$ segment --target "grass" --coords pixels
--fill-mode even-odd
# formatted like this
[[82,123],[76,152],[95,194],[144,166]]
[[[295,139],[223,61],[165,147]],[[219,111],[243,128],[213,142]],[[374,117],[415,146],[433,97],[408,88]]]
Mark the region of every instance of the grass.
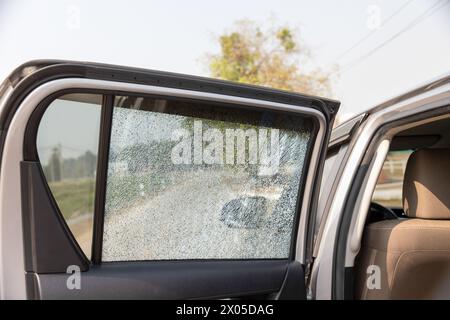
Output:
[[142,196],[148,197],[157,193],[167,187],[173,184],[171,180],[170,175],[164,172],[154,171],[152,172],[148,172],[125,175],[126,176],[109,176],[107,184],[107,196],[106,211],[110,208],[117,209],[125,208],[134,202],[142,198]]
[[[127,176],[113,176],[108,178],[107,191],[107,207],[114,208],[125,208],[137,200],[142,199],[142,194],[147,196],[155,194],[172,184],[168,174],[156,171],[144,173],[125,175]],[[57,182],[50,182],[49,186],[61,212],[66,220],[77,217],[83,214],[93,214],[95,197],[95,178],[80,178],[78,179],[67,179]]]
[[73,179],[56,182],[50,182],[49,186],[61,212],[66,220],[77,217],[79,215],[87,213],[93,213],[94,208],[95,186],[95,178],[83,178],[81,179]]

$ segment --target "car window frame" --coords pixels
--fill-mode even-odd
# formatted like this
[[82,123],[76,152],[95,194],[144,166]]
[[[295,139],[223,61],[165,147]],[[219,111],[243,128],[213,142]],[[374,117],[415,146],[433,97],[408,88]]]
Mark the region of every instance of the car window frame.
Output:
[[[285,260],[294,261],[297,247],[297,235],[300,218],[301,203],[303,199],[306,185],[306,174],[310,166],[311,159],[314,147],[314,140],[317,136],[319,131],[318,124],[314,116],[300,114],[294,111],[283,111],[269,110],[279,114],[294,115],[301,117],[308,117],[311,121],[310,137],[303,161],[303,166],[301,169],[299,188],[297,192],[296,203],[293,215],[292,229],[290,237],[290,245],[288,257],[272,258],[212,258],[202,259],[198,258],[176,259],[138,260],[128,260],[129,262],[152,261],[243,261],[274,260]],[[111,117],[110,122],[107,126],[109,131],[108,146],[108,151],[110,147],[112,123],[112,114],[114,110],[114,102],[116,97],[120,96],[140,98],[159,99],[164,99],[192,103],[193,106],[198,101],[201,109],[202,104],[228,108],[235,110],[254,110],[267,111],[267,108],[249,107],[239,104],[232,104],[225,102],[213,102],[206,100],[150,94],[132,93],[123,94],[119,93],[112,95],[113,106],[111,112]],[[116,261],[102,261],[101,255],[103,244],[103,232],[102,234],[102,240],[96,249],[100,251],[98,259],[99,263],[104,263],[127,262],[122,260]],[[105,209],[103,204],[101,215],[101,224],[102,232],[104,225]],[[106,197],[106,186],[108,173],[107,163],[104,168],[106,171],[105,176],[106,180],[104,181],[105,185],[103,193]],[[106,161],[108,161],[108,157],[106,154]],[[172,114],[179,115],[177,112]],[[161,113],[167,115],[170,113]]]
[[[103,89],[71,88],[57,91],[50,95],[40,102],[34,111],[27,127],[27,135],[30,139],[24,145],[24,159],[31,161],[39,160],[36,143],[37,133],[40,121],[45,111],[55,99],[64,95],[76,93],[103,94],[101,116],[99,146],[97,167],[97,176],[94,209],[94,231],[92,245],[91,258],[85,256],[72,234],[68,235],[75,243],[78,253],[84,255],[86,263],[94,265],[99,265],[103,263],[116,263],[114,262],[103,262],[101,257],[103,242],[104,210],[106,191],[107,163],[109,152],[109,147],[111,135],[112,115],[115,96],[130,96],[156,98],[179,99],[179,97],[161,95],[149,94],[141,92],[132,92]],[[311,166],[311,159],[313,156],[313,149],[317,148],[318,133],[320,125],[317,119],[314,115],[310,114],[313,126],[302,170],[301,178],[303,182],[299,184],[300,189],[298,193],[296,208],[294,213],[294,217],[288,261],[292,261],[296,260],[296,252],[298,248],[299,224],[301,216],[302,204],[304,200],[304,193],[306,186],[306,180],[310,174]],[[294,106],[302,110],[300,111],[292,111],[274,110],[276,112],[297,114],[299,113],[304,117],[304,111],[310,111],[305,107]],[[232,106],[237,109],[248,108],[256,108],[234,103],[223,103],[229,107]],[[207,259],[199,261],[216,261],[218,260],[235,261],[236,259]],[[196,99],[185,98],[185,100],[196,101]],[[304,208],[304,212],[309,212],[310,208]],[[282,258],[276,258],[272,260],[287,260]],[[248,261],[249,259],[237,259],[239,261]],[[256,109],[267,110],[264,106]],[[271,260],[269,259],[251,259],[252,260]],[[306,241],[308,235],[303,235]],[[211,104],[217,103],[206,100]],[[153,260],[145,260],[149,263]],[[53,195],[50,195],[54,201]]]
[[[208,94],[251,99],[265,106],[267,102],[286,105],[301,106],[316,113],[321,122],[323,133],[315,142],[314,164],[308,168],[309,184],[308,188],[311,199],[320,171],[320,164],[324,155],[324,146],[328,140],[332,124],[340,103],[334,100],[300,94],[206,78],[144,69],[77,61],[53,60],[36,60],[25,63],[14,70],[10,75],[12,90],[0,115],[0,132],[2,136],[0,143],[2,167],[12,168],[1,173],[0,180],[2,187],[11,186],[11,198],[2,194],[3,201],[1,205],[5,221],[21,231],[25,224],[17,222],[29,213],[25,211],[18,215],[15,208],[21,208],[21,200],[30,196],[28,185],[24,185],[22,165],[33,166],[33,162],[26,159],[27,126],[33,112],[40,102],[53,93],[70,88],[99,89],[121,92],[135,91],[152,86],[190,91],[200,91]],[[113,283],[101,280],[113,269],[119,271],[114,267],[99,266],[88,270],[86,294],[76,291],[67,291],[65,284],[66,279],[64,261],[59,255],[51,259],[52,263],[59,262],[61,267],[56,275],[51,271],[41,273],[24,265],[24,258],[31,258],[25,248],[31,244],[21,237],[26,236],[28,231],[17,233],[4,233],[1,238],[2,243],[13,241],[15,252],[9,252],[5,267],[12,268],[9,278],[2,278],[2,287],[8,287],[7,296],[25,298],[72,297],[85,298],[90,295],[97,297],[116,297],[115,292],[100,289]],[[300,268],[304,252],[300,252],[293,264],[275,262],[245,263],[248,267],[274,272],[280,280],[282,269],[287,272],[279,293],[284,297],[286,289],[291,293],[292,285],[288,285],[288,278],[296,283],[303,283],[304,267]],[[243,269],[244,264],[219,263],[218,267],[225,276],[230,268],[237,277],[256,280],[255,285],[245,287],[259,293],[265,279]],[[149,270],[159,269],[159,263],[142,266],[147,272],[143,275],[128,273],[120,265],[120,276],[132,279],[148,277],[160,282]],[[217,270],[209,261],[206,265],[194,263],[180,263],[179,268]],[[215,297],[229,297],[246,291],[224,291],[229,284],[229,281],[213,293]],[[203,280],[197,277],[195,287],[204,298],[210,296]],[[164,290],[167,297],[194,297],[182,288],[176,292]],[[302,205],[309,215],[312,205],[308,198]],[[130,271],[139,266],[131,264],[126,269]],[[133,291],[127,291],[133,296],[143,297]],[[303,221],[301,231],[305,232],[305,221]],[[11,284],[18,290],[9,291]],[[48,228],[34,230],[43,233]],[[301,290],[297,292],[302,296],[306,293]],[[53,220],[58,215],[53,210]],[[243,287],[233,285],[234,290]],[[212,277],[220,282],[222,278]],[[137,289],[127,286],[127,290]],[[25,269],[26,277],[22,274]],[[37,240],[34,245],[39,244]]]

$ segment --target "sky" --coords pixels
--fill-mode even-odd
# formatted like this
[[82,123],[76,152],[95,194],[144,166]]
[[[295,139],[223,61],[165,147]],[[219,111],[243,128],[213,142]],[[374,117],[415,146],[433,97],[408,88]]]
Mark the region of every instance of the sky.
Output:
[[66,59],[108,63],[205,76],[209,75],[205,63],[205,54],[218,52],[217,36],[231,29],[234,22],[244,19],[251,20],[264,26],[269,24],[286,25],[298,30],[303,43],[310,48],[312,55],[311,68],[320,68],[324,70],[340,70],[334,75],[331,98],[342,101],[340,113],[342,119],[361,112],[383,101],[450,72],[450,0],[342,0],[338,1],[326,0],[246,0],[209,1],[205,0],[125,1],[28,0],[0,0],[0,79],[4,79],[13,69],[22,63],[34,59]]

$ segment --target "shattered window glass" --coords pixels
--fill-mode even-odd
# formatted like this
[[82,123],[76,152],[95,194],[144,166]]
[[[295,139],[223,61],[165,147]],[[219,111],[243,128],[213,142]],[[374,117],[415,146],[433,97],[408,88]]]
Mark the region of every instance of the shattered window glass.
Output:
[[131,97],[116,97],[114,105],[107,180],[102,261],[115,261],[205,259],[258,259],[285,258],[289,256],[293,227],[304,163],[308,151],[313,126],[311,119],[293,114],[241,109],[199,102]]

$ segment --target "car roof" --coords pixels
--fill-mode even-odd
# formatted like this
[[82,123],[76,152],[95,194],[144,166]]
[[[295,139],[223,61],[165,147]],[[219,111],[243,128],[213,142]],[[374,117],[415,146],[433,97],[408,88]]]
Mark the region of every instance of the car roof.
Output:
[[444,85],[450,83],[450,72],[434,78],[401,94],[386,100],[372,107],[361,113],[355,115],[340,124],[333,129],[331,134],[329,146],[331,147],[340,144],[350,138],[351,134],[362,122],[367,116],[374,113],[391,106],[434,89]]

